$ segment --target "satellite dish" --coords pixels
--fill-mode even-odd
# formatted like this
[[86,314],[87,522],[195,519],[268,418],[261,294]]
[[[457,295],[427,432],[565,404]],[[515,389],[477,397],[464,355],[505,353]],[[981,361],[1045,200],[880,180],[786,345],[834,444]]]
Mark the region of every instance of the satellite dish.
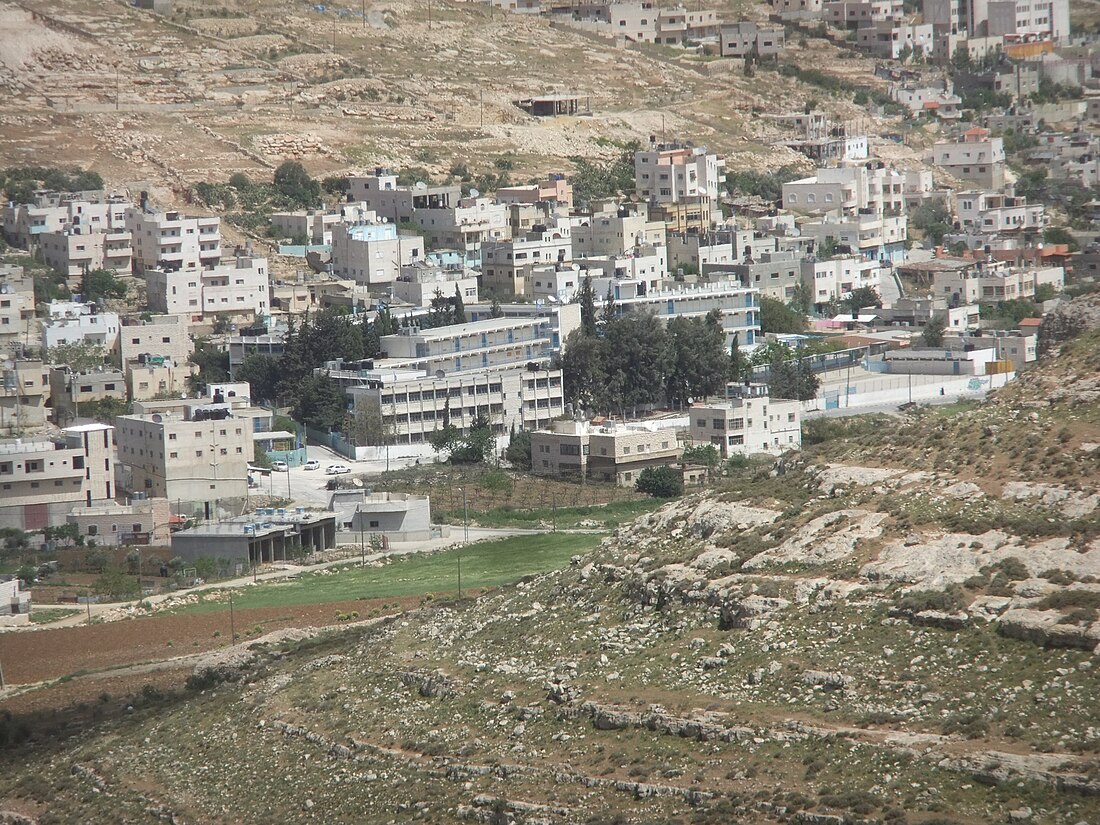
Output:
[[480,194],[479,190],[475,188],[471,188],[470,191],[470,197],[472,197],[476,198],[480,196]]
[[581,268],[579,264],[573,263],[570,268],[574,272],[579,272]]
[[425,182],[421,181],[417,181],[415,184],[415,188],[418,190],[426,190],[427,186]]
[[163,418],[159,413],[154,413],[152,416],[152,421],[155,423],[163,423]]
[[353,478],[352,481],[353,485],[357,487],[363,487],[363,483],[361,479],[357,478]]

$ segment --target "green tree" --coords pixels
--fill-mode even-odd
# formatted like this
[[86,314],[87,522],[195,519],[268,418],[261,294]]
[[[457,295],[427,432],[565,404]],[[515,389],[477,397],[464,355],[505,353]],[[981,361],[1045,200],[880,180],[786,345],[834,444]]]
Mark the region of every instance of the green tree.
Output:
[[853,290],[843,299],[846,306],[852,314],[858,314],[860,310],[866,307],[880,307],[882,303],[881,299],[877,291],[872,287],[868,286],[864,286]]
[[273,177],[273,184],[277,192],[293,205],[304,207],[316,206],[320,199],[320,184],[308,174],[301,163],[296,161],[286,161],[275,170]]
[[800,334],[805,332],[808,324],[806,316],[777,299],[765,296],[760,299],[760,321],[762,333],[783,334]]
[[1043,234],[1043,240],[1045,244],[1060,244],[1067,245],[1070,252],[1075,252],[1079,250],[1080,246],[1077,240],[1066,228],[1059,226],[1052,226],[1044,229]]
[[83,277],[84,302],[94,303],[104,299],[121,299],[127,295],[127,286],[125,282],[118,278],[114,272],[104,269],[97,269],[87,272]]
[[73,343],[59,344],[48,349],[46,357],[48,362],[54,365],[67,365],[74,371],[79,372],[91,370],[97,367],[103,366],[107,358],[106,350],[102,345],[87,341]]
[[621,146],[621,151],[617,157],[607,162],[594,162],[578,157],[571,158],[575,166],[575,173],[570,177],[574,196],[574,201],[578,208],[587,209],[595,201],[609,198],[633,191],[635,187],[634,172],[634,153],[640,149],[640,144],[635,141]]
[[934,245],[941,244],[945,235],[952,231],[951,214],[943,199],[936,199],[924,203],[910,214],[909,222],[912,227],[920,231],[923,237]]
[[616,317],[617,311],[617,307],[612,284],[609,283],[603,306],[601,312],[601,321],[606,325],[611,323]]
[[710,313],[704,318],[677,317],[670,320],[667,326],[667,335],[669,350],[669,361],[666,374],[666,399],[670,405],[682,405],[718,392],[725,384],[727,369],[724,332],[721,326],[721,316],[717,313]]
[[734,332],[730,350],[728,375],[730,381],[737,382],[748,380],[751,375],[751,366],[748,360],[742,352],[740,348],[739,333]]
[[295,405],[295,419],[308,425],[331,432],[341,430],[347,414],[345,395],[339,384],[327,372],[312,374],[303,381]]
[[281,375],[279,359],[255,353],[247,355],[236,371],[235,379],[249,384],[251,391],[251,397],[255,402],[266,401],[276,401]]
[[644,312],[631,312],[607,324],[604,333],[606,344],[604,359],[607,380],[605,408],[623,413],[627,410],[658,403],[663,400],[669,366],[669,350],[665,328],[655,316]]
[[532,464],[531,439],[531,433],[521,430],[517,431],[513,429],[508,446],[505,451],[504,458],[514,467],[530,471]]
[[789,361],[777,353],[769,365],[769,396],[777,399],[800,400],[808,400],[815,397],[820,383],[819,379],[812,371],[807,361],[797,357]]
[[682,474],[674,468],[665,466],[659,467],[649,467],[642,470],[635,484],[636,490],[650,495],[657,498],[670,498],[682,495],[683,491],[683,485]]
[[572,331],[564,342],[561,358],[561,366],[563,371],[565,400],[579,409],[590,409],[603,399],[606,381],[604,362],[606,347],[604,340],[594,335],[586,335],[582,329]]
[[946,316],[940,312],[932,315],[928,322],[924,327],[921,336],[922,346],[929,348],[937,348],[942,347],[947,326]]
[[718,450],[714,445],[707,444],[685,447],[682,454],[682,461],[685,463],[701,465],[713,469],[717,467],[720,461],[720,454]]
[[204,393],[208,384],[229,381],[229,354],[208,339],[199,337],[195,342],[195,348],[190,360],[197,368],[197,373],[190,378],[191,387],[198,393]]
[[801,281],[794,286],[792,294],[787,304],[796,312],[804,316],[809,315],[813,308],[812,293]]
[[500,318],[504,316],[504,314],[499,301],[494,294],[490,307],[490,318]]
[[465,324],[468,320],[466,315],[463,298],[459,286],[456,284],[453,302],[452,322],[455,324]]
[[597,335],[597,314],[595,304],[595,296],[590,275],[586,274],[582,280],[575,299],[580,306],[581,316],[581,329],[584,335],[593,336]]

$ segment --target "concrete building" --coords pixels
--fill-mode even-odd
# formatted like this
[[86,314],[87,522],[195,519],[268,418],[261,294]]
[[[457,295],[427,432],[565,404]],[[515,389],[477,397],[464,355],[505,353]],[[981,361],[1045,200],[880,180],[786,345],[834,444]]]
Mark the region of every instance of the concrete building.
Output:
[[906,193],[931,186],[931,172],[907,172],[875,164],[861,164],[820,169],[812,176],[784,183],[782,188],[784,209],[803,214],[819,214],[839,209],[850,215],[867,209],[877,213],[901,214],[906,208]]
[[371,290],[383,288],[391,284],[399,277],[402,267],[423,259],[425,251],[424,238],[414,235],[402,235],[394,223],[366,224],[345,224],[338,225],[333,231],[332,250],[332,274],[341,278],[349,278]]
[[961,98],[951,91],[951,82],[946,80],[942,83],[936,84],[907,83],[891,84],[889,91],[891,98],[917,115],[925,113],[933,115],[942,120],[955,121],[961,116]]
[[410,187],[398,185],[396,174],[387,169],[376,168],[371,175],[349,177],[349,195],[352,200],[361,202],[382,219],[393,223],[412,222],[418,210],[450,209],[457,205],[462,198],[461,187],[457,185],[434,186],[419,182]]
[[85,372],[74,372],[67,366],[50,366],[50,391],[54,424],[65,425],[79,418],[82,406],[87,412],[87,404],[111,398],[125,404],[127,397],[127,385],[125,373],[121,370],[112,368],[101,368]]
[[753,233],[722,229],[701,233],[669,233],[667,237],[667,267],[669,272],[674,273],[681,269],[691,272],[701,273],[705,266],[726,266],[739,262],[743,256],[745,247],[750,246]]
[[95,304],[85,304],[68,301],[52,301],[48,307],[48,317],[42,321],[42,344],[48,349],[61,345],[86,343],[101,346],[108,352],[114,351],[117,347],[121,324],[117,313],[109,312],[99,312]]
[[666,241],[666,228],[663,221],[652,219],[645,204],[607,204],[599,211],[594,211],[590,218],[583,218],[572,230],[572,255],[579,257],[602,256],[619,256],[638,245],[664,246]]
[[550,425],[551,421],[565,413],[561,370],[545,369],[533,370],[519,366],[488,372],[479,371],[436,375],[414,370],[363,370],[358,377],[359,383],[346,389],[357,412],[381,417],[385,441],[389,444],[426,444],[429,434],[442,427],[445,417],[465,434],[479,418],[487,419],[494,433],[502,435],[512,429],[531,430]]
[[356,533],[384,536],[393,541],[427,541],[436,536],[431,519],[430,496],[387,492],[366,494],[360,492],[360,499],[346,521],[338,526]]
[[4,264],[0,264],[0,349],[9,353],[11,345],[21,343],[29,346],[32,327],[35,323],[35,302],[33,278],[24,274],[23,267]]
[[904,16],[904,5],[902,0],[825,0],[822,7],[822,19],[833,28],[853,30],[867,28],[876,23],[901,20]]
[[943,266],[932,271],[932,294],[955,305],[1032,298],[1038,286],[1047,285],[1060,293],[1064,287],[1064,269],[1060,267],[1014,268],[1002,262],[978,260],[962,266]]
[[785,29],[781,26],[762,25],[749,21],[742,21],[736,23],[724,24],[719,27],[720,54],[724,57],[744,58],[748,57],[761,58],[774,58],[785,52]]
[[309,245],[325,246],[331,244],[333,231],[339,224],[360,222],[374,223],[378,222],[378,216],[364,203],[344,203],[339,205],[336,211],[329,211],[320,209],[298,210],[272,213],[271,224],[293,240],[304,240]]
[[243,498],[247,496],[247,467],[253,456],[253,423],[246,418],[239,417],[229,404],[210,404],[191,402],[181,412],[147,413],[121,416],[116,419],[119,464],[123,467],[122,479],[126,489],[152,497],[165,497],[191,510],[202,509],[208,519],[215,514],[218,500]]
[[480,285],[480,293],[495,295],[503,298],[530,295],[529,278],[534,267],[570,263],[574,254],[571,228],[567,222],[559,222],[555,226],[537,228],[523,236],[506,240],[486,242],[481,247],[482,266]]
[[809,292],[813,304],[819,311],[831,302],[842,300],[856,289],[871,288],[881,295],[883,280],[891,276],[889,268],[873,260],[869,260],[857,255],[842,255],[823,260],[813,259],[802,260],[800,264],[801,282]]
[[894,374],[949,375],[985,375],[989,371],[991,363],[998,360],[995,348],[963,350],[914,348],[889,350],[883,353],[882,360],[886,372]]
[[46,423],[47,405],[50,395],[49,370],[40,359],[17,358],[0,362],[0,436],[15,436],[44,427]]
[[172,552],[190,562],[200,558],[218,558],[249,566],[289,560],[303,553],[318,552],[336,547],[336,524],[334,514],[298,508],[292,511],[265,508],[248,515],[201,524],[172,534]]
[[66,514],[76,504],[92,505],[114,499],[115,446],[112,438],[114,427],[102,424],[88,424],[63,429],[59,440],[19,440],[0,443],[0,525],[30,531],[62,523]]
[[137,359],[125,362],[124,369],[128,398],[133,401],[141,401],[172,396],[184,396],[188,388],[188,380],[193,373],[189,362],[177,363],[165,356],[153,356],[147,357],[143,355]]
[[62,231],[40,233],[37,237],[44,262],[49,266],[73,278],[93,270],[106,269],[122,274],[130,274],[132,270],[132,235],[128,230],[94,231],[90,226],[70,226]]
[[852,253],[861,255],[869,260],[888,260],[894,262],[904,259],[906,251],[907,219],[903,216],[894,217],[861,213],[850,217],[829,213],[819,220],[803,222],[799,227],[802,236],[813,239],[818,250],[830,244],[842,251],[846,248]]
[[819,20],[823,14],[823,0],[769,0],[769,5],[774,16],[785,22],[794,21]]
[[1003,233],[1040,232],[1050,223],[1043,204],[1029,204],[1026,198],[1014,196],[1010,187],[1010,194],[977,190],[960,191],[956,194],[957,214],[963,230],[987,233]]
[[190,327],[186,314],[170,315],[153,315],[141,317],[123,317],[119,338],[119,353],[122,364],[136,360],[142,355],[164,358],[177,365],[187,364],[194,351],[194,342],[190,333]]
[[16,577],[4,582],[0,582],[0,626],[7,627],[28,625],[30,621],[31,599],[31,593],[22,589],[20,579]]
[[872,23],[856,31],[856,42],[858,47],[880,57],[899,60],[903,53],[917,54],[923,57],[931,57],[934,47],[934,30],[932,24],[919,24],[890,21]]
[[720,313],[728,349],[736,335],[741,346],[748,346],[755,343],[760,330],[758,292],[753,289],[747,289],[738,281],[721,281],[713,283],[693,285],[683,284],[638,295],[637,285],[630,282],[616,282],[612,284],[617,315],[635,311],[651,312],[664,323],[675,317],[704,317],[714,309]]
[[125,216],[131,205],[127,197],[99,191],[76,193],[66,193],[42,190],[35,193],[34,201],[26,204],[9,204],[3,207],[3,234],[10,243],[25,248],[36,246],[40,235],[47,233],[60,233],[72,229],[94,233],[123,231],[127,228]]
[[130,206],[125,213],[125,227],[132,235],[134,272],[139,274],[152,269],[171,271],[191,271],[211,268],[220,262],[222,253],[221,246],[220,217],[186,216],[177,211],[156,211]]
[[462,298],[464,304],[478,302],[478,281],[476,272],[460,267],[449,268],[428,264],[425,260],[401,267],[401,274],[391,287],[391,295],[394,301],[423,308],[429,307],[434,297],[438,294],[448,298],[453,297],[457,292]]
[[419,209],[414,212],[413,222],[419,226],[426,239],[426,243],[434,248],[461,250],[469,256],[475,256],[484,241],[497,241],[511,237],[510,206],[496,202],[493,198],[471,196],[460,199],[455,207],[434,209]]
[[967,33],[973,38],[1010,35],[1025,40],[1049,40],[1060,44],[1066,42],[1070,34],[1070,16],[1068,0],[975,0],[923,0],[923,20],[936,26],[937,31],[952,34]]
[[989,330],[982,333],[969,333],[959,336],[946,336],[944,340],[945,348],[963,350],[969,347],[980,350],[993,349],[996,360],[1011,362],[1013,371],[1018,373],[1037,360],[1037,335],[1023,333],[1016,331]]
[[563,174],[551,174],[544,180],[531,185],[502,187],[495,194],[498,202],[504,204],[546,204],[552,209],[560,208],[566,211],[573,209],[573,190]]
[[760,297],[768,297],[787,303],[794,295],[795,288],[802,282],[801,267],[804,256],[797,252],[768,252],[760,256],[728,267],[726,271],[738,279],[743,287],[757,291]]
[[201,270],[150,269],[146,271],[147,291],[150,309],[155,312],[181,316],[192,321],[221,314],[258,317],[269,313],[270,289],[270,275],[266,258],[243,253],[226,263]]
[[801,448],[801,402],[790,400],[770,399],[766,385],[729,385],[726,401],[693,404],[689,411],[690,435],[693,445],[715,445],[723,459],[736,455],[748,455],[759,453],[777,455]]
[[986,190],[1002,189],[1004,185],[1005,155],[1002,138],[992,137],[987,129],[975,127],[964,132],[961,140],[937,142],[933,150],[933,163],[937,166],[960,180],[971,182]]
[[641,472],[648,467],[674,466],[678,463],[681,452],[674,430],[652,430],[640,425],[609,423],[595,426],[586,421],[553,421],[550,429],[534,431],[531,435],[532,469],[533,474],[564,478],[588,478],[629,487],[633,486]]
[[504,317],[428,329],[405,328],[399,334],[382,336],[380,342],[385,367],[450,373],[468,370],[480,370],[547,360],[560,348],[561,342],[572,329],[563,329],[551,319],[543,317],[521,318]]
[[599,297],[604,297],[614,281],[618,285],[635,284],[638,291],[642,293],[661,289],[667,278],[667,259],[663,248],[648,246],[640,246],[628,251],[625,256],[601,256],[579,257],[575,259],[575,264],[586,270],[593,279],[593,288]]
[[726,163],[715,154],[707,151],[705,147],[693,147],[680,144],[661,144],[653,143],[649,150],[640,150],[635,153],[636,192],[640,198],[653,203],[671,203],[695,200],[706,200],[717,204],[725,182],[724,168]]
[[125,505],[112,501],[89,505],[77,505],[64,517],[68,524],[76,525],[80,535],[100,546],[168,546],[170,542],[170,529],[171,517],[169,501],[163,498],[132,500]]

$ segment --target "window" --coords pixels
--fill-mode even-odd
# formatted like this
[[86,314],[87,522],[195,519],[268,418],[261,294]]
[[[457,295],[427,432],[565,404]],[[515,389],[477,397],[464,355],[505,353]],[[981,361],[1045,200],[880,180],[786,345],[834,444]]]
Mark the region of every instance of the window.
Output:
[[98,526],[94,524],[89,524],[87,530],[87,535],[94,536],[98,535]]
[[379,520],[371,520],[368,525],[372,528],[377,528],[381,525],[380,524]]

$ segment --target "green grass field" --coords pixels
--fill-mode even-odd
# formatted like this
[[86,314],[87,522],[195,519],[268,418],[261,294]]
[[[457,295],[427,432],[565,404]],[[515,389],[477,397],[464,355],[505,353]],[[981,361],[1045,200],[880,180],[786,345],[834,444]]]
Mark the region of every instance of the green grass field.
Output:
[[[539,535],[522,536],[477,543],[464,548],[454,548],[430,554],[415,554],[393,557],[380,567],[351,567],[334,572],[322,571],[304,574],[296,581],[267,583],[235,591],[234,604],[236,609],[279,607],[368,599],[457,592],[459,557],[461,561],[463,591],[469,593],[481,588],[511,583],[523,577],[565,567],[572,555],[589,552],[603,539],[599,534],[551,533]],[[182,610],[187,613],[227,610],[228,604],[223,594]]]

